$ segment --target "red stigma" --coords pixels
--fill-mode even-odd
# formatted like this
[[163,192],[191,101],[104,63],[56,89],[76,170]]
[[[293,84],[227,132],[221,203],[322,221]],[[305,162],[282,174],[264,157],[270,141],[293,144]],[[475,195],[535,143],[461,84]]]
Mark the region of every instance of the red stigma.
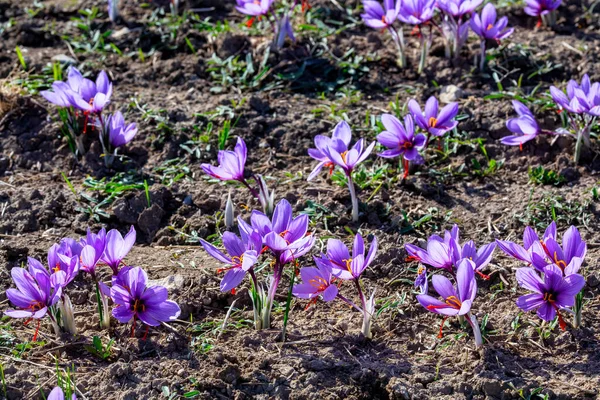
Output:
[[491,277],[488,275],[484,274],[478,270],[475,272],[485,280],[489,280]]
[[252,17],[246,22],[246,26],[249,28],[251,28],[252,27],[254,22],[256,18],[254,17]]

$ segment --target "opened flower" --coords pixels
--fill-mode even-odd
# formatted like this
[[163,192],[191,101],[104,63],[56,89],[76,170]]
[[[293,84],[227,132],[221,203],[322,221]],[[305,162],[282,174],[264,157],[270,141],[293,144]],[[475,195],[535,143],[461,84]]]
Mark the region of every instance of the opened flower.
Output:
[[524,10],[526,14],[536,17],[540,17],[548,14],[557,9],[561,4],[563,0],[525,0],[525,6]]
[[525,143],[536,138],[541,131],[535,118],[535,117],[527,107],[517,100],[513,100],[512,104],[519,117],[508,120],[506,125],[509,130],[515,134],[515,135],[508,136],[501,139],[501,143],[512,146],[517,145],[522,147],[523,143]]
[[110,102],[110,98],[112,94],[112,84],[109,80],[105,71],[101,71],[95,82],[85,78],[81,74],[76,68],[70,66],[67,82],[54,82],[52,86],[52,92],[48,91],[41,92],[40,94],[52,103],[62,107],[74,107],[82,111],[89,113],[99,113]]
[[377,154],[380,156],[386,158],[402,157],[404,161],[404,179],[408,176],[410,160],[418,165],[424,162],[423,158],[419,153],[426,145],[427,139],[424,134],[415,134],[415,129],[413,120],[411,116],[407,115],[404,120],[404,126],[397,118],[390,114],[385,114],[380,118],[386,130],[380,133],[377,137],[377,141],[389,149]]
[[437,4],[438,8],[446,13],[455,17],[461,17],[467,14],[473,13],[476,8],[484,1],[482,0],[437,0]]
[[564,276],[560,268],[553,264],[544,267],[543,280],[538,273],[533,268],[519,268],[516,273],[517,281],[521,287],[534,292],[520,297],[517,301],[517,306],[525,311],[537,310],[537,315],[542,319],[546,321],[551,321],[558,315],[560,326],[564,331],[566,324],[559,312],[561,309],[571,307],[575,305],[575,296],[582,290],[585,285],[585,280],[581,275],[575,274]]
[[237,0],[236,10],[244,14],[256,17],[259,16],[266,15],[269,11],[274,0]]
[[373,237],[369,250],[366,254],[366,250],[364,240],[360,234],[356,234],[353,244],[351,256],[348,248],[343,242],[337,239],[329,239],[327,243],[327,253],[325,257],[321,257],[321,260],[330,264],[333,275],[337,278],[344,280],[355,280],[359,278],[364,271],[371,263],[374,259],[377,251],[378,245],[377,238]]
[[310,175],[309,180],[314,178],[325,165],[331,168],[337,165],[344,171],[347,181],[351,197],[352,205],[352,218],[354,222],[358,221],[359,216],[358,199],[352,178],[352,173],[355,167],[369,156],[376,143],[371,143],[368,147],[364,147],[364,139],[360,139],[352,148],[348,148],[351,137],[350,127],[345,121],[341,121],[335,128],[331,139],[320,135],[315,138],[315,144],[318,149],[309,149],[309,154],[320,162]]
[[432,96],[426,102],[424,111],[423,113],[418,103],[413,99],[409,100],[408,107],[418,126],[425,131],[435,136],[442,136],[449,131],[453,129],[457,126],[458,122],[454,120],[458,113],[458,103],[449,103],[440,110],[438,100]]
[[292,294],[299,298],[315,300],[318,296],[322,296],[323,300],[327,302],[334,300],[338,294],[338,287],[332,283],[332,271],[329,265],[321,262],[317,262],[315,267],[305,267],[300,269],[300,276],[303,282],[294,286]]
[[123,277],[123,285],[118,284],[111,287],[111,296],[115,304],[112,313],[117,320],[122,323],[127,323],[133,319],[135,326],[135,320],[139,319],[145,324],[151,326],[158,326],[163,322],[167,322],[175,320],[180,315],[180,308],[176,303],[168,299],[168,293],[166,288],[161,286],[147,287],[147,274],[139,267],[133,267]]
[[364,13],[360,15],[366,25],[374,29],[384,29],[389,27],[397,20],[402,2],[401,0],[383,0],[383,8],[379,1],[364,0],[363,5]]
[[513,33],[514,28],[506,28],[508,21],[508,17],[502,17],[497,22],[497,16],[496,9],[492,3],[488,3],[483,9],[481,16],[477,13],[473,14],[470,20],[470,24],[472,31],[481,38],[481,44],[480,65],[480,70],[484,69],[486,55],[486,40],[492,40],[499,41],[506,38]]
[[597,82],[591,83],[589,77],[586,73],[579,84],[574,80],[570,80],[567,85],[567,94],[554,86],[550,87],[551,96],[558,106],[565,109],[571,113],[578,114],[586,113],[593,116],[600,116],[600,83]]
[[235,289],[242,281],[247,273],[255,264],[262,246],[262,239],[258,231],[254,230],[247,238],[245,242],[232,232],[225,232],[222,238],[227,254],[223,253],[211,244],[202,239],[200,241],[205,250],[214,258],[228,265],[227,267],[221,268],[217,272],[226,271],[225,275],[222,280],[220,286],[221,291],[229,291]]
[[444,315],[445,317],[442,323],[438,337],[442,338],[442,330],[446,318],[450,316],[464,316],[471,326],[475,337],[476,346],[482,346],[482,339],[478,323],[474,315],[470,313],[471,308],[477,292],[477,286],[475,278],[473,262],[467,259],[463,259],[458,266],[456,276],[456,287],[445,277],[441,275],[434,275],[432,278],[432,284],[437,293],[443,298],[440,300],[427,294],[421,294],[416,296],[420,304],[426,309],[431,312]]

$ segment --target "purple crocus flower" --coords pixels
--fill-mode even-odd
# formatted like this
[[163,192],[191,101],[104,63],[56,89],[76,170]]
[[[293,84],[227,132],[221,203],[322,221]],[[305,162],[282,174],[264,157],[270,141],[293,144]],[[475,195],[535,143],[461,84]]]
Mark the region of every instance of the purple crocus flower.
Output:
[[332,271],[330,266],[326,263],[320,262],[316,262],[316,267],[305,267],[300,269],[300,276],[303,282],[294,286],[292,292],[294,296],[305,299],[316,300],[320,294],[325,302],[333,301],[338,295],[338,287],[332,283]]
[[565,277],[559,267],[552,263],[544,268],[543,273],[544,275],[543,280],[533,268],[519,268],[516,273],[517,281],[520,286],[535,293],[533,293],[522,296],[517,300],[517,306],[524,311],[536,310],[539,317],[546,321],[551,321],[558,315],[560,326],[564,331],[566,324],[559,312],[560,309],[575,306],[575,296],[582,290],[585,285],[585,279],[580,274],[572,274]]
[[578,114],[586,113],[593,116],[600,116],[600,83],[597,82],[591,83],[588,75],[584,74],[580,85],[574,80],[570,80],[567,85],[567,95],[554,86],[550,87],[551,96],[557,105],[561,108],[565,109],[571,113]]
[[509,119],[506,124],[508,129],[516,135],[507,136],[501,139],[502,144],[513,146],[517,145],[522,148],[522,144],[532,140],[540,134],[540,129],[534,115],[531,112],[524,104],[517,100],[513,100],[512,104],[519,117],[517,118]]
[[441,275],[434,275],[432,278],[432,284],[437,293],[442,297],[443,301],[426,294],[421,294],[416,296],[420,304],[430,312],[445,315],[437,338],[442,338],[442,330],[446,319],[450,316],[464,316],[469,323],[473,331],[475,339],[476,346],[481,346],[483,342],[479,326],[475,317],[470,312],[474,300],[476,296],[477,288],[474,272],[474,266],[472,261],[464,258],[458,265],[456,276],[456,287],[445,277]]
[[525,13],[531,16],[538,17],[548,14],[553,11],[557,9],[561,4],[563,0],[525,0],[526,5],[524,9]]
[[421,294],[427,294],[428,290],[428,279],[426,267],[422,265],[419,265],[417,272],[417,277],[415,280],[414,284],[414,288],[419,288]]
[[106,247],[101,259],[113,270],[113,276],[118,274],[120,264],[129,252],[135,243],[136,239],[136,231],[132,225],[129,231],[124,238],[118,230],[114,229],[109,231],[106,237]]
[[438,100],[432,96],[426,101],[424,112],[422,112],[418,103],[412,98],[408,103],[408,107],[418,126],[425,131],[435,136],[442,136],[447,132],[455,128],[458,123],[454,119],[458,113],[458,103],[449,103],[440,110]]
[[238,220],[240,231],[245,235],[250,235],[255,229],[262,238],[262,242],[273,252],[278,259],[280,264],[284,265],[305,254],[311,249],[314,243],[314,237],[308,233],[308,224],[309,222],[307,214],[302,214],[294,218],[292,208],[290,204],[287,200],[283,199],[276,206],[274,210],[272,219],[259,211],[253,211],[251,215],[251,226],[240,218]]
[[557,239],[556,225],[554,222],[549,225],[541,239],[531,227],[526,227],[523,237],[524,247],[514,242],[497,240],[497,244],[504,252],[512,257],[530,264],[534,266],[538,271],[543,272],[545,268],[548,264],[554,264],[559,267],[565,276],[572,274],[576,274],[579,270],[582,264],[586,254],[587,246],[576,227],[572,226],[564,233],[562,240],[562,247],[558,244]]
[[264,15],[268,13],[274,0],[237,0],[236,10],[244,14],[256,17],[259,16]]
[[365,242],[360,234],[356,234],[352,249],[352,254],[351,256],[349,250],[343,242],[337,239],[329,239],[327,243],[327,254],[319,258],[315,257],[315,260],[329,264],[332,270],[332,273],[336,278],[344,280],[357,280],[374,259],[378,248],[378,242],[375,236],[366,255]]
[[174,321],[180,315],[180,307],[173,301],[168,300],[168,293],[166,288],[161,286],[147,287],[147,274],[139,267],[132,268],[124,275],[122,284],[113,285],[111,289],[111,297],[115,304],[112,314],[119,322],[126,323],[133,319],[135,324],[136,319],[140,320],[145,324],[151,326],[157,326],[164,322]]
[[514,28],[505,29],[508,22],[508,17],[502,17],[497,22],[497,16],[496,9],[492,3],[488,3],[482,10],[481,17],[478,13],[474,13],[470,21],[471,27],[474,32],[483,39],[496,40],[501,40],[507,37],[513,33]]
[[468,314],[470,310],[477,291],[477,286],[474,274],[474,269],[470,260],[463,260],[458,267],[456,276],[457,288],[445,277],[439,274],[432,276],[432,284],[437,293],[442,297],[443,302],[429,295],[425,294],[417,295],[417,299],[423,307],[432,312],[449,316],[463,315]]
[[[424,162],[423,158],[419,153],[426,145],[427,139],[424,134],[415,134],[415,128],[413,118],[409,115],[405,116],[403,125],[397,118],[390,114],[385,114],[380,118],[386,130],[380,133],[377,137],[377,141],[388,149],[377,155],[386,158],[393,158],[398,156],[402,156],[404,160],[420,164]],[[406,168],[405,174],[409,171]]]
[[243,138],[238,138],[236,145],[233,151],[222,150],[218,152],[218,158],[219,166],[217,167],[207,164],[202,164],[201,166],[204,172],[209,175],[220,180],[225,181],[231,180],[244,182],[244,171],[247,155],[247,148]]
[[289,15],[286,13],[278,22],[277,26],[277,30],[275,38],[275,49],[281,49],[285,42],[285,38],[289,37],[292,42],[296,42],[296,40],[290,20]]
[[313,179],[319,172],[323,166],[329,166],[332,170],[335,165],[339,166],[345,173],[352,203],[352,220],[357,223],[359,216],[358,199],[352,178],[352,173],[354,168],[368,157],[375,145],[375,141],[366,148],[364,148],[364,139],[360,139],[350,150],[348,147],[351,137],[350,127],[345,121],[341,121],[335,128],[331,139],[324,136],[320,136],[315,137],[315,144],[318,149],[309,149],[309,155],[318,160],[319,164],[315,168],[309,176],[309,180]]
[[[49,276],[45,273],[31,267],[31,264],[28,271],[22,268],[17,267],[11,268],[11,276],[18,289],[10,288],[6,290],[7,297],[10,301],[18,309],[14,310],[7,310],[5,314],[14,318],[26,318],[41,319],[47,314],[48,308],[54,306],[60,299],[62,292],[62,286],[53,284]],[[58,275],[64,275],[64,272],[59,272]]]
[[[331,162],[343,169],[347,176],[350,176],[355,167],[369,156],[376,142],[371,143],[368,147],[364,148],[364,139],[360,139],[351,149],[348,149],[347,145],[342,146],[345,142],[342,140],[333,140],[333,137],[327,145],[318,148]],[[336,126],[335,131],[342,130],[346,130],[349,132],[342,134],[346,138],[350,132],[350,128],[346,122],[342,121]]]
[[427,249],[423,249],[410,243],[405,244],[405,248],[409,256],[409,260],[414,260],[439,269],[445,269],[449,272],[453,272],[454,259],[453,258],[453,251],[449,244],[443,242],[436,237],[429,237],[427,244]]
[[397,20],[402,2],[401,0],[383,0],[383,6],[377,1],[367,0],[363,0],[364,13],[360,15],[366,25],[374,29],[384,29],[389,27]]
[[484,1],[482,0],[437,0],[436,5],[437,3],[438,8],[443,11],[447,14],[456,17],[461,17],[467,14],[473,13],[476,8]]
[[333,172],[334,164],[332,160],[326,155],[325,150],[328,147],[334,147],[339,154],[347,151],[351,140],[351,132],[350,127],[344,120],[336,125],[331,138],[321,135],[317,135],[314,140],[316,149],[309,149],[308,154],[313,158],[319,161],[307,179],[309,181],[315,178],[324,167],[330,167],[330,174]]
[[405,23],[415,25],[420,25],[425,23],[432,19],[435,9],[435,0],[403,0],[399,11],[398,18]]
[[258,231],[254,230],[246,238],[246,242],[231,232],[225,232],[222,238],[224,246],[227,252],[227,255],[220,251],[216,247],[202,239],[199,240],[205,250],[214,258],[228,265],[227,267],[218,269],[217,272],[227,271],[220,284],[220,290],[224,292],[233,290],[241,283],[245,276],[257,261],[262,245],[262,239]]
[[[65,395],[61,387],[55,387],[49,394],[47,398],[47,400],[65,400]],[[70,400],[77,400],[77,398],[74,392],[70,398]]]
[[52,103],[62,107],[74,107],[87,113],[98,113],[110,102],[110,98],[112,94],[112,84],[109,80],[105,71],[101,71],[97,78],[95,83],[88,79],[84,78],[76,68],[70,66],[67,82],[54,82],[52,86],[53,91],[44,91],[39,93],[45,98]]
[[126,124],[123,115],[119,110],[115,113],[107,117],[106,123],[109,142],[114,149],[125,145],[132,141],[138,130],[135,123]]

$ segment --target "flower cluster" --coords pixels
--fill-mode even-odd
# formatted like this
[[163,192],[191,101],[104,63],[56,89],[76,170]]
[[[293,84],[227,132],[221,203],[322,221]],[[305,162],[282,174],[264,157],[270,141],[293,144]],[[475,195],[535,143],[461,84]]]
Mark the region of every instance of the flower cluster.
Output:
[[[287,265],[291,265],[295,270],[298,259],[310,251],[315,241],[314,236],[308,232],[308,216],[304,214],[294,217],[291,205],[287,200],[281,200],[274,209],[272,218],[259,211],[253,211],[249,223],[238,217],[238,222],[240,237],[230,232],[225,232],[222,239],[227,255],[213,245],[202,239],[200,241],[205,250],[213,257],[224,264],[217,272],[225,272],[221,285],[221,291],[234,291],[247,274],[251,277],[252,288],[250,293],[254,307],[255,325],[257,329],[265,329],[270,327],[272,303]],[[264,285],[259,281],[255,272],[255,268],[261,256],[269,258],[273,271],[268,285]]]
[[507,37],[512,33],[513,29],[506,29],[507,23],[506,16],[497,20],[495,7],[490,3],[486,4],[480,16],[475,10],[483,0],[409,0],[383,0],[383,7],[378,1],[370,0],[363,0],[364,12],[361,16],[366,25],[372,28],[389,32],[398,50],[399,56],[398,61],[399,67],[404,67],[406,63],[403,27],[396,28],[393,24],[397,21],[414,26],[413,32],[417,32],[421,42],[421,56],[418,73],[423,71],[435,28],[439,28],[446,40],[446,56],[456,58],[467,39],[470,27],[481,39],[482,52],[480,66],[483,70],[485,59],[486,40],[492,40],[499,41]]
[[111,164],[118,148],[123,146],[130,142],[137,133],[136,123],[126,124],[122,113],[118,111],[112,115],[103,114],[111,99],[113,87],[105,71],[101,71],[95,82],[86,78],[74,67],[69,67],[67,82],[55,81],[52,85],[51,90],[40,92],[45,99],[59,107],[59,114],[64,126],[63,130],[73,151],[80,154],[85,154],[86,150],[83,143],[83,135],[87,134],[90,129],[97,128],[99,132],[99,137],[104,153],[107,166]]
[[[352,255],[342,241],[335,239],[329,239],[327,245],[327,253],[313,259],[317,267],[304,267],[300,269],[302,283],[294,286],[293,291],[294,296],[316,302],[319,296],[325,301],[328,302],[338,298],[363,314],[362,334],[367,338],[371,339],[371,324],[375,309],[374,290],[370,296],[365,296],[360,280],[362,274],[374,259],[378,248],[377,240],[374,236],[367,253],[362,235],[356,234],[352,249]],[[345,281],[353,282],[356,288],[362,306],[357,305],[339,293],[339,287]]]
[[[448,104],[440,110],[438,100],[432,96],[427,100],[423,112],[416,100],[411,99],[408,104],[410,114],[404,117],[404,125],[394,116],[390,114],[385,114],[380,118],[385,130],[377,136],[377,140],[380,144],[389,149],[377,154],[381,157],[388,158],[402,157],[404,164],[404,179],[409,175],[409,163],[422,164],[424,160],[420,152],[426,148],[430,141],[431,137],[441,137],[458,125],[455,118],[458,113],[458,103],[452,103]],[[416,133],[418,127],[422,133]]]
[[[162,322],[173,321],[179,314],[179,308],[176,303],[168,300],[166,288],[159,286],[147,286],[147,275],[138,267],[123,266],[125,258],[135,243],[136,233],[133,226],[124,238],[119,231],[113,229],[107,233],[103,228],[96,234],[88,230],[87,235],[79,240],[64,238],[48,250],[46,267],[38,259],[28,258],[28,269],[15,267],[10,272],[17,289],[7,289],[7,297],[17,309],[5,311],[7,316],[38,320],[38,330],[41,319],[48,315],[57,336],[63,331],[77,334],[73,308],[66,289],[80,272],[89,273],[96,286],[96,293],[101,327],[108,328],[110,321],[108,310],[108,297],[116,304],[111,313],[119,322],[126,323],[133,319],[133,327],[137,318],[149,326],[157,326]],[[110,266],[112,273],[112,288],[99,281],[96,269],[99,264]]]
[[576,227],[572,226],[565,232],[562,238],[562,246],[558,242],[556,225],[553,221],[548,227],[541,238],[530,226],[526,228],[523,235],[523,246],[509,241],[497,241],[499,247],[510,256],[533,267],[525,267],[517,269],[517,280],[520,286],[534,293],[518,298],[517,305],[525,311],[536,310],[539,317],[546,321],[551,321],[558,315],[561,328],[565,330],[566,324],[558,311],[573,306],[574,326],[578,328],[581,323],[581,314],[583,302],[582,290],[585,284],[585,279],[578,273],[583,263],[587,250],[587,246]]
[[[272,23],[274,31],[273,48],[277,50],[283,47],[286,38],[289,38],[294,43],[296,40],[291,23],[291,16],[299,1],[295,1],[285,10],[278,13],[276,9],[275,0],[237,0],[236,10],[241,13],[250,16],[246,24],[250,28],[256,20],[266,19]],[[301,7],[303,13],[310,8],[307,0],[302,0]]]
[[600,115],[600,82],[591,82],[587,74],[582,77],[581,85],[574,80],[569,81],[566,88],[566,93],[554,86],[550,86],[550,95],[563,118],[564,125],[568,128],[560,128],[553,131],[544,130],[540,128],[534,115],[525,105],[518,101],[513,101],[513,105],[519,117],[508,120],[506,126],[514,135],[502,138],[501,143],[508,145],[519,145],[522,150],[522,145],[526,142],[536,138],[539,134],[558,135],[564,135],[575,138],[576,142],[575,147],[574,159],[576,163],[579,161],[582,148],[590,146],[590,133],[597,125],[597,120]]
[[[480,331],[476,318],[470,311],[477,292],[476,273],[485,279],[490,279],[480,271],[490,263],[496,244],[493,242],[477,248],[473,240],[460,244],[460,231],[458,226],[454,225],[451,231],[446,231],[443,237],[436,235],[431,236],[428,240],[426,250],[412,244],[406,244],[405,249],[409,255],[408,260],[418,262],[446,272],[455,280],[456,288],[449,279],[439,274],[432,276],[432,284],[437,293],[442,297],[443,302],[427,294],[429,285],[426,270],[423,266],[419,268],[415,286],[420,288],[420,293],[417,297],[419,303],[429,311],[446,316],[464,316],[471,326],[474,332],[476,345],[480,346],[482,342]],[[444,323],[446,318],[444,318],[439,335],[441,337]]]

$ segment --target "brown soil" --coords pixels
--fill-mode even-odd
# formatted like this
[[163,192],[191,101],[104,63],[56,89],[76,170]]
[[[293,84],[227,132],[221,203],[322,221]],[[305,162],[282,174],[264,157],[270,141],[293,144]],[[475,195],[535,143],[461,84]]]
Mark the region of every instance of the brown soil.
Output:
[[[188,21],[181,25],[174,40],[149,21],[157,5],[143,8],[131,0],[122,12],[124,19],[110,39],[123,53],[72,53],[60,36],[78,33],[71,19],[81,10],[95,6],[104,12],[104,1],[47,1],[40,10],[32,1],[6,0],[0,4],[0,79],[4,79],[0,99],[0,252],[2,292],[11,285],[9,270],[24,263],[28,255],[44,259],[47,248],[64,236],[76,237],[102,226],[126,231],[132,223],[138,232],[138,243],[127,262],[144,267],[152,279],[170,278],[169,291],[182,308],[181,322],[152,330],[145,341],[141,328],[132,339],[128,326],[114,324],[110,331],[98,332],[92,286],[87,277],[79,276],[68,290],[77,310],[78,337],[52,338],[49,326],[42,326],[43,346],[34,346],[19,354],[16,345],[30,342],[36,327],[4,318],[0,346],[8,399],[39,398],[56,384],[56,362],[62,368],[74,367],[74,382],[87,399],[164,399],[164,386],[177,398],[197,392],[196,398],[387,399],[491,399],[534,398],[538,387],[552,399],[598,398],[600,361],[598,301],[600,242],[597,205],[591,193],[598,181],[596,153],[588,153],[579,167],[571,162],[572,141],[564,139],[552,143],[544,137],[519,149],[502,146],[497,140],[508,133],[503,123],[514,114],[508,98],[487,101],[483,97],[499,89],[491,74],[480,74],[471,66],[479,45],[472,40],[455,66],[443,57],[442,41],[435,39],[426,73],[419,77],[413,68],[397,69],[389,38],[358,24],[320,41],[300,32],[298,43],[268,57],[267,64],[271,69],[258,88],[241,91],[229,87],[217,94],[208,58],[252,54],[258,65],[270,37],[240,33],[241,16],[233,9],[234,1],[188,1],[185,8],[205,8],[200,17],[230,22],[234,33],[217,34],[200,30]],[[367,343],[359,337],[360,316],[340,303],[320,303],[305,310],[305,302],[295,301],[286,344],[278,341],[283,312],[276,310],[272,330],[256,332],[245,322],[252,318],[246,285],[234,295],[218,291],[217,263],[186,235],[206,237],[222,230],[215,215],[223,208],[230,186],[206,181],[199,164],[216,161],[216,133],[211,133],[209,142],[188,143],[210,123],[205,113],[247,99],[235,112],[240,117],[231,135],[244,137],[249,149],[247,168],[270,177],[278,199],[287,198],[298,212],[308,209],[313,202],[325,208],[312,222],[316,237],[333,236],[350,242],[348,229],[378,236],[381,250],[363,282],[389,307],[375,319],[374,339]],[[481,244],[497,238],[518,238],[526,224],[544,226],[555,212],[560,231],[575,223],[590,246],[584,273],[588,280],[583,329],[554,330],[547,339],[541,339],[536,315],[520,314],[514,300],[522,293],[513,276],[517,264],[497,251],[474,307],[479,320],[489,315],[484,348],[476,351],[469,333],[455,321],[446,326],[444,339],[437,339],[440,318],[420,308],[411,289],[416,266],[405,263],[404,243],[416,242],[459,223],[462,235]],[[404,184],[395,178],[395,166],[371,156],[366,169],[384,167],[388,176],[358,192],[362,202],[360,224],[350,223],[348,191],[323,176],[313,183],[305,180],[315,163],[306,153],[315,135],[328,133],[337,122],[330,110],[342,111],[353,124],[354,137],[375,138],[365,118],[390,111],[390,101],[403,105],[411,96],[422,102],[448,84],[461,87],[462,139],[484,138],[488,156],[505,164],[495,173],[480,178],[472,161],[486,162],[478,146],[460,145],[448,160],[431,153],[429,166],[415,169]],[[166,110],[145,118],[140,109],[129,107],[125,118],[139,123],[140,131],[113,170],[106,169],[99,158],[100,148],[89,138],[90,152],[78,161],[59,137],[54,108],[37,95],[15,95],[13,81],[25,78],[14,50],[20,46],[31,74],[39,74],[55,55],[76,56],[78,65],[93,76],[102,69],[109,71],[115,87],[112,106],[124,109],[135,98],[149,110]],[[559,27],[534,29],[535,22],[518,8],[501,9],[516,29],[506,49],[492,62],[505,91],[514,91],[521,76],[522,93],[540,92],[586,74],[599,81],[600,31],[598,13],[586,17],[578,2],[560,7]],[[127,192],[94,218],[85,209],[90,203],[72,193],[60,173],[65,173],[78,192],[87,176],[110,179],[117,171],[150,182],[150,209],[143,189]],[[538,186],[529,182],[527,168],[541,166],[559,172],[566,180],[561,186]],[[102,361],[84,349],[94,335],[116,339],[111,357]],[[188,169],[186,177],[171,185],[157,167],[176,158]],[[313,2],[313,11],[329,22],[345,18],[334,1]],[[360,64],[369,71],[350,71],[334,61],[351,48],[367,60]],[[259,207],[241,188],[232,192],[239,212],[248,217],[240,205]],[[232,314],[228,328],[221,334],[207,325],[220,326],[232,301],[242,311]],[[556,126],[558,118],[537,108],[544,127]],[[93,29],[112,29],[105,14],[93,20]],[[409,64],[417,63],[416,40],[411,38]],[[342,97],[344,87],[357,90],[362,96]],[[342,294],[354,296],[350,287],[342,287]],[[216,117],[215,128],[223,125],[224,117]],[[300,77],[280,81],[278,74]],[[2,293],[3,310],[10,306]],[[138,49],[148,55],[142,61]]]

